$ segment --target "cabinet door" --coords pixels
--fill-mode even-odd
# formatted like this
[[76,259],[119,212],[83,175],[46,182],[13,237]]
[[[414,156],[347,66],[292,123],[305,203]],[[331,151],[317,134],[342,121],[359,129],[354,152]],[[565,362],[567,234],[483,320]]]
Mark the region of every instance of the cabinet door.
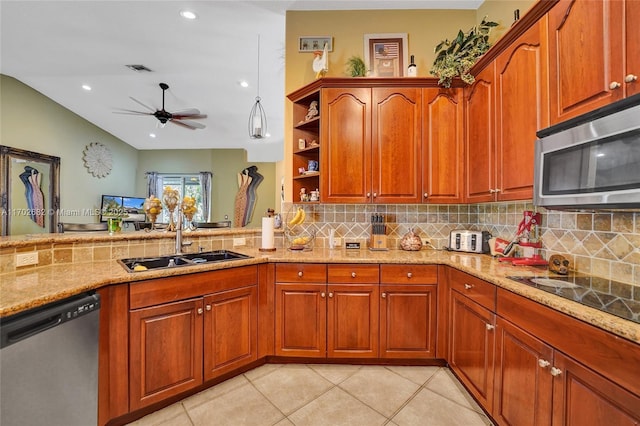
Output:
[[[623,40],[624,23],[623,11],[624,3],[617,0],[613,1],[597,0],[590,1],[560,0],[549,12],[549,48],[550,118],[551,124],[555,124],[623,98],[623,87],[611,89],[610,83],[617,82],[623,85],[623,57],[624,53]],[[637,40],[637,28],[632,28],[636,32],[634,36]]]
[[541,341],[505,320],[498,318],[496,328],[497,332],[496,343],[493,418],[500,424],[509,425],[536,426],[549,425],[551,421],[552,399],[552,377],[549,371],[553,361],[553,349]]
[[423,202],[432,203],[462,203],[464,198],[463,185],[464,145],[464,114],[462,90],[458,89],[442,89],[431,88],[423,90],[423,131],[422,154],[422,192]]
[[322,192],[321,197],[323,202],[337,203],[370,203],[371,181],[371,88],[354,88],[352,89],[322,89],[321,96],[321,144],[322,150],[320,162]]
[[450,364],[460,379],[474,395],[481,404],[487,411],[492,412],[492,406],[494,346],[495,337],[494,333],[495,315],[490,311],[455,291],[451,291]]
[[626,0],[625,4],[626,6],[625,14],[626,18],[626,63],[625,82],[626,96],[630,96],[635,94],[640,93],[640,37],[638,34],[638,28],[640,28],[640,6],[636,0]]
[[326,284],[302,284],[276,283],[275,329],[275,355],[309,357],[326,357]]
[[534,165],[534,150],[537,131],[548,126],[548,112],[546,62],[547,57],[545,40],[546,30],[546,16],[533,26],[496,59],[496,147],[497,151],[496,170],[497,181],[496,186],[498,200],[518,200],[531,199],[533,195]]
[[466,89],[466,135],[465,166],[466,198],[469,203],[494,201],[495,178],[494,147],[495,118],[494,113],[494,68],[492,63],[476,76],[476,81],[472,86]]
[[380,357],[387,358],[435,358],[436,332],[436,315],[437,285],[382,285],[380,289]]
[[556,375],[553,380],[553,425],[573,425],[577,426],[588,425],[613,425],[620,426],[640,424],[640,397],[629,392],[623,388],[559,352],[555,352],[554,365]]
[[372,358],[378,357],[379,315],[378,284],[329,284],[328,288],[327,311],[327,357]]
[[421,151],[422,129],[422,92],[420,88],[373,88],[372,115],[372,201],[376,203],[417,203],[421,201]]
[[202,369],[202,317],[203,307],[202,298],[183,301],[130,311],[130,407],[132,411],[178,394],[202,383],[203,376]]
[[207,296],[204,300],[205,311],[204,320],[204,379],[208,380],[230,371],[248,364],[257,359],[257,289],[255,285],[235,290],[226,291]]

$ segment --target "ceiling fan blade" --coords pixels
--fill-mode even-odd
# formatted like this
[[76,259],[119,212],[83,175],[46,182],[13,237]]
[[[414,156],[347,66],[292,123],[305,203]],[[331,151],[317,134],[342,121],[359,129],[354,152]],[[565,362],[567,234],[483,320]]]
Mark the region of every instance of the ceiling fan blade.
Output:
[[118,111],[113,111],[113,113],[122,114],[141,115],[154,115],[151,113],[138,111],[125,109],[118,109]]
[[186,109],[174,112],[175,113],[171,113],[175,116],[176,115],[182,116],[191,115],[200,115],[200,111],[198,109],[194,108],[188,108],[190,109]]
[[172,114],[172,118],[180,120],[185,119],[200,119],[207,118],[207,114],[196,114],[192,115],[186,114],[188,115],[182,114],[174,114],[176,113]]
[[185,121],[173,119],[170,122],[183,127],[191,129],[191,130],[202,129],[206,128],[207,127],[203,124],[199,123],[190,121]]
[[155,112],[156,110],[138,100],[130,96],[129,98],[140,105],[152,112]]

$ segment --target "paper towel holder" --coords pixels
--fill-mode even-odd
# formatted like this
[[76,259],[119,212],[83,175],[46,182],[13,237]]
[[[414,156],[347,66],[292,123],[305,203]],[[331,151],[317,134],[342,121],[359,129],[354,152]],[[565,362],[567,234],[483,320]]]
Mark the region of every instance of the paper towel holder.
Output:
[[[275,211],[271,208],[267,210],[265,217],[263,217],[262,230],[263,236],[262,241],[262,245],[265,245],[265,232],[268,232],[272,235],[269,239],[273,245],[273,247],[260,247],[258,251],[265,252],[271,252],[276,251],[275,243],[274,238],[274,215]],[[268,227],[264,219],[271,219],[269,226]]]

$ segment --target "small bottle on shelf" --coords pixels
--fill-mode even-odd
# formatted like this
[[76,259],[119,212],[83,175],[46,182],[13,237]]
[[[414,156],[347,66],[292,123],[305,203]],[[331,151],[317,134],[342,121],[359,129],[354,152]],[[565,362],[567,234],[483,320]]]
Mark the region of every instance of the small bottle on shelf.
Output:
[[410,63],[407,69],[407,76],[410,77],[417,77],[417,67],[414,61],[414,55],[411,55],[410,58]]

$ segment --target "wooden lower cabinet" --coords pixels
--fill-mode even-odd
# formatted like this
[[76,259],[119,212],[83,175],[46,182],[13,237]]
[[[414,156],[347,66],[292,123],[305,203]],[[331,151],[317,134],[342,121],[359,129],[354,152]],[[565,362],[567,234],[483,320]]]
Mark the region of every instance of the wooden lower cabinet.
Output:
[[450,355],[449,364],[467,388],[487,411],[491,412],[493,393],[493,377],[495,329],[495,314],[486,308],[456,291],[451,291],[450,305]]
[[204,316],[204,381],[212,379],[222,374],[232,371],[257,359],[257,286],[250,286],[209,295],[204,298],[205,311]]
[[312,357],[324,357],[326,353],[326,284],[276,283],[275,288],[276,293],[275,322],[275,354],[281,356]]
[[496,324],[496,343],[493,417],[500,425],[536,426],[549,425],[551,421],[552,399],[552,376],[548,370],[553,361],[553,349],[548,345],[505,320],[498,317]]
[[160,401],[190,389],[202,383],[203,379],[202,363],[203,327],[202,317],[203,309],[203,298],[189,300],[134,310],[130,312],[130,410],[135,410]]

